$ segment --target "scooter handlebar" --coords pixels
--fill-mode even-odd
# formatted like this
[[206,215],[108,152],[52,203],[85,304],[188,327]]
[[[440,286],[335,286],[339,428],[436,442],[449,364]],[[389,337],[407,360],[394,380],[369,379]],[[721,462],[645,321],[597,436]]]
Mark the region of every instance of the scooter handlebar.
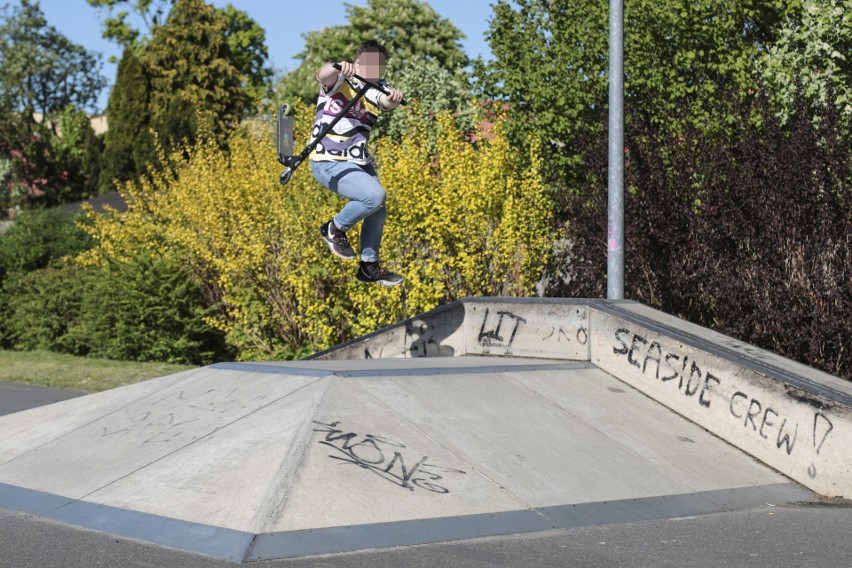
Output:
[[[366,79],[356,74],[353,76],[360,81],[379,91],[387,96],[390,96],[390,94],[386,89],[372,81]],[[334,68],[339,71],[342,69],[340,64],[338,62],[334,62],[333,65]],[[406,101],[404,99],[399,103],[402,105],[406,105]]]

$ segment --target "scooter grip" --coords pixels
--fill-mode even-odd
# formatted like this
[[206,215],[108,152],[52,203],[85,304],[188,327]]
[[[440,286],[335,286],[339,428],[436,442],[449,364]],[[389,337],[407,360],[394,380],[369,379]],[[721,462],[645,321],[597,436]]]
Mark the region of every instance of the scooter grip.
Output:
[[[356,74],[354,77],[363,82],[368,84],[372,87],[378,90],[389,97],[390,93],[379,85],[371,81],[366,80]],[[341,64],[337,62],[333,62],[332,65],[336,70],[341,71],[342,69]],[[404,99],[399,103],[404,106],[407,104]]]

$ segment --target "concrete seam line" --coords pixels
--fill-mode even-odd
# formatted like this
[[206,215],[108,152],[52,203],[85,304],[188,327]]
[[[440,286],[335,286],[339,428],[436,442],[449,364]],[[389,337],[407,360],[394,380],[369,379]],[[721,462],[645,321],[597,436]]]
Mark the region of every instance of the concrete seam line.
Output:
[[597,368],[594,364],[587,362],[560,362],[551,364],[543,363],[524,365],[498,365],[471,367],[439,367],[404,369],[375,369],[353,370],[340,370],[335,373],[341,377],[360,378],[396,376],[402,377],[409,376],[455,375],[504,373],[513,372],[525,372],[571,370]]
[[251,540],[243,552],[242,557],[240,563],[245,563],[250,562],[249,556],[256,545],[257,540],[260,535],[258,534],[254,534]]
[[[520,304],[544,304],[567,305],[588,305],[595,300],[584,298],[564,298],[542,297],[503,297],[482,296],[478,297],[467,297],[460,300],[463,303],[498,303],[503,304],[507,303]],[[625,302],[633,303],[634,302],[625,299]]]
[[333,369],[328,369],[308,367],[292,367],[252,363],[226,362],[221,362],[208,366],[212,369],[222,371],[237,371],[258,373],[302,376],[323,377],[337,374]]
[[407,376],[461,374],[485,374],[498,372],[560,370],[572,370],[596,368],[594,364],[584,361],[569,362],[559,361],[551,363],[540,362],[527,365],[486,365],[475,367],[436,367],[405,369],[379,369],[343,370],[319,369],[315,371],[307,368],[237,363],[221,363],[211,366],[212,369],[287,375],[310,376],[323,377],[327,376],[350,377],[357,378],[375,376]]
[[151,461],[125,474],[120,476],[97,488],[92,490],[76,499],[72,502],[64,505],[61,508],[69,506],[90,496],[122,480],[191,446],[207,438],[252,415],[273,405],[297,392],[298,392],[310,386],[323,379],[323,377],[319,377],[294,390],[234,419],[227,423],[167,453],[162,455]]
[[[266,497],[263,501],[266,505],[263,510],[256,513],[250,525],[252,529],[260,532],[270,529],[269,524],[275,523],[285,509],[293,487],[298,483],[305,462],[311,446],[313,431],[313,420],[303,423],[295,439],[294,447],[289,448],[286,458],[281,461],[275,476],[266,491]],[[330,377],[318,401],[312,404],[310,414],[312,419],[316,418],[320,408],[322,408],[330,390],[329,385]],[[257,522],[262,522],[259,528]]]

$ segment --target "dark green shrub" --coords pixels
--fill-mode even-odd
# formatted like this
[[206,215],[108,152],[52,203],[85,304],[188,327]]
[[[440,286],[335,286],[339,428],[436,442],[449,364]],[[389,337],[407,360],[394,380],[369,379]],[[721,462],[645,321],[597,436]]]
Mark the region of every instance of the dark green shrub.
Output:
[[14,224],[0,236],[0,348],[47,349],[60,352],[80,354],[84,349],[67,334],[79,315],[79,304],[85,284],[85,272],[77,268],[67,266],[63,259],[80,253],[92,246],[92,240],[75,223],[75,219],[56,209],[35,209],[24,211],[16,216]]
[[47,267],[67,256],[74,256],[90,248],[94,241],[76,225],[77,219],[64,213],[59,209],[35,209],[24,211],[17,215],[13,225],[0,236],[0,279],[11,273],[23,273]]
[[214,310],[205,305],[200,285],[189,271],[172,257],[141,253],[126,262],[114,263],[96,272],[82,298],[80,321],[74,333],[91,355],[116,359],[142,361],[157,361],[173,363],[206,364],[229,355],[222,334],[211,328],[203,319]]
[[0,326],[0,340],[4,347],[22,350],[47,350],[78,355],[84,355],[88,349],[76,339],[76,328],[79,322],[82,298],[88,285],[88,271],[72,264],[60,264],[24,273],[14,273],[4,281],[2,296],[2,322]]
[[[58,258],[66,253],[79,252],[81,245],[75,242],[76,233],[63,242],[53,238],[63,234],[57,227],[70,230],[62,217],[39,213],[39,223],[26,222],[15,227],[16,232],[3,239],[3,258],[10,268],[0,291],[0,347],[27,350],[43,349],[57,352],[125,360],[204,364],[233,356],[225,344],[223,335],[206,324],[203,318],[214,310],[206,307],[199,284],[189,271],[172,258],[140,254],[127,262],[113,264],[103,269],[81,267]],[[40,233],[36,227],[51,229]]]

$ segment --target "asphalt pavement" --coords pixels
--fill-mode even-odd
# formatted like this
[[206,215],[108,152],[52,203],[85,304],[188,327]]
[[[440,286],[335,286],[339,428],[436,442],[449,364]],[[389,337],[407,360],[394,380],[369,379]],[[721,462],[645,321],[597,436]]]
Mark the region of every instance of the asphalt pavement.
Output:
[[78,391],[45,387],[5,381],[0,381],[0,416],[77,397],[84,395],[86,393]]

